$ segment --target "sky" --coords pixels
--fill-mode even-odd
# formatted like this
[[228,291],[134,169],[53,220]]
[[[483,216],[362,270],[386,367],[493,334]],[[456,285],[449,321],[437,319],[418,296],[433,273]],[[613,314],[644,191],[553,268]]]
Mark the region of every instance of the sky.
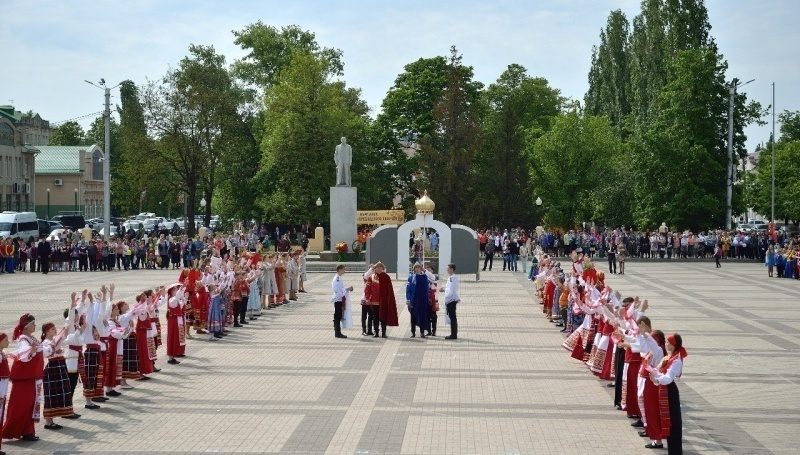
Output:
[[[475,78],[488,86],[513,62],[525,66],[531,76],[544,77],[567,97],[582,100],[586,91],[592,46],[597,44],[610,10],[621,9],[631,22],[640,9],[640,0],[547,0],[509,1],[505,0],[373,1],[211,1],[207,0],[45,1],[0,0],[4,15],[0,23],[0,48],[4,63],[0,76],[0,104],[12,104],[20,111],[32,110],[54,123],[102,111],[103,92],[83,82],[104,80],[112,86],[128,78],[139,84],[161,77],[186,54],[190,44],[212,45],[231,62],[244,55],[230,33],[258,20],[277,27],[295,24],[314,33],[322,46],[342,49],[345,63],[344,79],[350,87],[359,87],[374,113],[379,112],[384,96],[406,64],[421,58],[448,54],[451,45],[456,45],[466,64],[474,67]],[[729,65],[727,79],[756,80],[742,90],[765,107],[772,104],[772,82],[776,85],[776,111],[800,109],[800,29],[795,22],[800,15],[800,0],[707,0],[712,34]],[[770,123],[747,128],[748,150],[769,139]],[[79,120],[86,128],[94,118]],[[118,102],[118,91],[113,91],[112,102]]]

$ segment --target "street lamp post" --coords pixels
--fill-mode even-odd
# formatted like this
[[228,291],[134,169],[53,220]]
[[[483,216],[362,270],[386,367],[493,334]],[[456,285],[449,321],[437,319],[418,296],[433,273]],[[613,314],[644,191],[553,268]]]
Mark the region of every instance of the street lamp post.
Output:
[[74,191],[74,201],[75,211],[77,215],[78,209],[78,191],[77,187]]
[[322,224],[322,217],[321,213],[322,201],[320,197],[318,197],[318,198],[316,201],[316,205],[318,208],[318,225],[321,226]]
[[50,191],[52,191],[48,188],[46,189],[47,195],[47,218],[49,221],[50,217]]
[[[540,197],[537,197],[535,203],[537,207],[537,212],[540,212],[543,201],[542,200]],[[541,223],[541,214],[540,216],[540,225]]]
[[[207,203],[204,197],[203,197],[200,202],[200,205],[203,212],[205,212],[205,208],[207,204]],[[204,225],[206,224],[205,217],[205,213],[203,213],[203,226],[208,227]]]

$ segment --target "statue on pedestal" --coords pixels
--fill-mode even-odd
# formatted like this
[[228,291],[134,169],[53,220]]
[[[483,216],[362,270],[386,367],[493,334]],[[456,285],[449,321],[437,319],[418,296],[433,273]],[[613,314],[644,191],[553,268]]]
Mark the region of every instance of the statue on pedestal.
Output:
[[337,175],[336,186],[344,186],[348,187],[351,186],[351,182],[350,167],[352,163],[352,147],[346,143],[346,138],[342,136],[340,144],[336,146],[335,151],[334,159],[337,166]]

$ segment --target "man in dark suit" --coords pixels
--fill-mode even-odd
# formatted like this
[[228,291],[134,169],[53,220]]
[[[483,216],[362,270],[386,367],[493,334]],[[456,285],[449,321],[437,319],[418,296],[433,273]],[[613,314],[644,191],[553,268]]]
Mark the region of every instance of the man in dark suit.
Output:
[[278,252],[278,244],[281,239],[280,227],[276,227],[275,230],[272,235],[272,240],[275,246],[275,251]]
[[50,263],[50,259],[52,251],[51,244],[43,235],[37,247],[38,258],[41,264],[41,269],[43,274],[47,274],[49,271]]

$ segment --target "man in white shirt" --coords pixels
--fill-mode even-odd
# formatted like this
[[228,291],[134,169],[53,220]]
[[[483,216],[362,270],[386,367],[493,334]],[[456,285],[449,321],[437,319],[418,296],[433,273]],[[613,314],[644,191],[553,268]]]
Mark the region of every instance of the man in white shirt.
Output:
[[457,276],[455,275],[456,265],[452,263],[448,265],[447,271],[449,276],[445,288],[439,291],[445,293],[445,302],[447,315],[450,319],[451,331],[451,335],[445,337],[445,339],[452,340],[457,339],[458,328],[456,312],[456,306],[460,300],[458,293],[459,287],[459,281]]
[[341,322],[345,308],[347,295],[348,292],[353,291],[353,286],[345,287],[343,280],[343,276],[345,272],[345,267],[342,263],[336,267],[337,273],[331,282],[333,293],[330,301],[334,304],[334,320],[335,338],[347,338],[347,336],[341,333]]

